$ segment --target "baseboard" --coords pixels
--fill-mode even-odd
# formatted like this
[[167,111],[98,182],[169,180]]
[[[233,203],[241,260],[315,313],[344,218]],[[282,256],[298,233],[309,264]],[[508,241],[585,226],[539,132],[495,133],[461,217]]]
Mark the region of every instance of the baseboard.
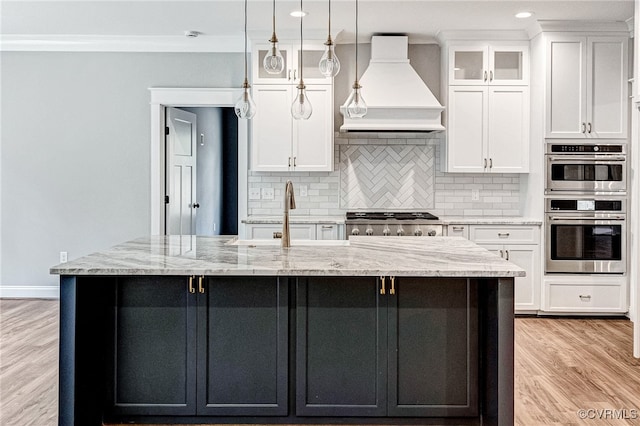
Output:
[[32,298],[55,299],[59,299],[59,286],[0,286],[0,298]]

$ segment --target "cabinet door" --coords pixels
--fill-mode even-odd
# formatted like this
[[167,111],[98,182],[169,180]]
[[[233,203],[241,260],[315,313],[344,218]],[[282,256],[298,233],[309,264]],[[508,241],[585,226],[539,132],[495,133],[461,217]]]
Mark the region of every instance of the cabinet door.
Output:
[[488,135],[488,120],[487,116],[488,104],[488,87],[460,86],[450,86],[449,91],[448,123],[447,130],[447,150],[448,172],[481,172],[485,170],[487,160],[485,146]]
[[489,76],[488,71],[488,46],[477,45],[479,46],[453,46],[449,48],[449,85],[487,85]]
[[547,47],[546,130],[546,138],[584,138],[586,133],[586,84],[587,78],[586,63],[586,37],[564,36],[547,40]]
[[525,173],[529,171],[529,88],[525,86],[494,86],[489,88],[488,103],[489,101],[487,155],[489,159],[489,171],[503,173]]
[[489,49],[489,83],[493,85],[528,85],[529,81],[529,51],[528,46],[491,46]]
[[252,171],[288,171],[292,165],[291,146],[292,119],[290,109],[292,92],[290,86],[276,85],[255,85],[252,90],[257,109],[256,114],[251,121],[252,130],[251,147]]
[[370,277],[307,277],[297,279],[297,311],[296,414],[300,416],[386,416],[387,334],[386,297],[379,295],[378,279]]
[[476,291],[466,278],[433,278],[427,279],[402,277],[395,280],[395,295],[389,295],[389,380],[388,385],[389,397],[388,416],[473,416],[478,414],[478,316]]
[[110,404],[114,414],[127,415],[195,415],[196,341],[195,295],[189,292],[186,277],[120,277],[116,284],[115,329],[113,350],[112,387],[110,391]]
[[333,171],[334,159],[333,132],[333,93],[331,85],[307,85],[307,95],[312,107],[312,116],[307,120],[293,120],[293,147],[294,167],[295,171]]
[[339,236],[339,225],[335,224],[317,224],[316,227],[316,235],[318,240],[333,240],[344,239]]
[[198,312],[198,415],[249,415],[253,416],[286,415],[288,410],[288,282],[286,278],[270,277],[217,277],[207,278],[205,287],[198,286],[199,295]]
[[540,260],[539,245],[508,245],[504,247],[504,257],[526,271],[526,277],[515,277],[515,311],[537,311],[540,307],[540,291],[541,281],[539,275]]
[[628,123],[627,115],[628,91],[627,75],[628,69],[628,39],[617,37],[589,37],[588,42],[588,58],[587,79],[588,83],[587,98],[587,136],[598,138],[626,138]]

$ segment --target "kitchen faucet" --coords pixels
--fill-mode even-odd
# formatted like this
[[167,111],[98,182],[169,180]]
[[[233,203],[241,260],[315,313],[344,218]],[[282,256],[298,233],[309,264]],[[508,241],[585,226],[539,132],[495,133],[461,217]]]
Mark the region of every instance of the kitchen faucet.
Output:
[[296,208],[294,192],[293,185],[291,181],[287,180],[285,188],[284,207],[283,227],[282,234],[282,239],[281,246],[286,248],[290,247],[290,237],[289,214],[289,210]]

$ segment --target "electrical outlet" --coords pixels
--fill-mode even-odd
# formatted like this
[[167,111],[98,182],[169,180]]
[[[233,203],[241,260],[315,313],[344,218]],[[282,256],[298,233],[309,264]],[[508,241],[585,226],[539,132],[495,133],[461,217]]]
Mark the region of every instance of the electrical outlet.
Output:
[[307,197],[308,195],[308,186],[306,185],[300,185],[300,196],[303,197]]
[[61,263],[66,263],[68,260],[68,253],[65,251],[61,251],[59,257],[60,264]]
[[260,200],[261,198],[261,193],[260,188],[249,188],[249,200]]
[[478,189],[472,189],[471,193],[471,197],[472,201],[478,201],[480,200],[480,196],[479,191]]
[[273,200],[274,198],[274,189],[272,188],[262,188],[262,199],[265,200]]

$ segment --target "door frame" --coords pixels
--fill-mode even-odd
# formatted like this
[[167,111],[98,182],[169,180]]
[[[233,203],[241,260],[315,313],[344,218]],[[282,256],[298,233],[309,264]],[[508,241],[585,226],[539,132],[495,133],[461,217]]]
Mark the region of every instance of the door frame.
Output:
[[[151,98],[150,104],[151,114],[150,163],[150,203],[150,235],[164,235],[165,223],[165,205],[164,201],[166,176],[165,163],[166,162],[164,145],[166,120],[165,113],[167,107],[233,107],[242,92],[242,88],[163,88],[149,87]],[[248,170],[248,120],[238,119],[238,233],[240,238],[244,238],[244,227],[240,226],[248,211],[246,191]]]

